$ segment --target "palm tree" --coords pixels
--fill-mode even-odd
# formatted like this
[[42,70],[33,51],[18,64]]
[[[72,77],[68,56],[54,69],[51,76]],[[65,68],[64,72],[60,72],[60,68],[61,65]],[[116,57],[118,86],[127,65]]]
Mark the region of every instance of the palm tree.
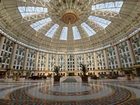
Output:
[[61,67],[59,66],[54,66],[54,71],[58,77],[59,73]]
[[88,82],[88,76],[85,74],[88,72],[86,66],[86,65],[81,63],[80,66],[83,73],[83,76],[81,77],[83,82]]
[[54,76],[54,82],[59,82],[60,81],[60,77],[61,77],[59,74],[60,68],[62,67],[58,66],[54,66],[54,71],[56,74],[56,76]]
[[84,76],[85,76],[87,72],[86,65],[81,63],[80,66]]

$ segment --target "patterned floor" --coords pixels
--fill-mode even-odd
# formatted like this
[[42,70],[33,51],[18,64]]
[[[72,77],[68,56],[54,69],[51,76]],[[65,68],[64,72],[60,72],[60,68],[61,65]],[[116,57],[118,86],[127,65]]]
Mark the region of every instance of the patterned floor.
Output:
[[89,83],[75,83],[77,82],[70,83],[66,83],[66,81],[63,83],[56,84],[52,84],[50,80],[44,81],[31,81],[27,80],[23,82],[0,82],[0,105],[140,105],[140,81],[138,80],[131,81],[113,80],[94,80]]

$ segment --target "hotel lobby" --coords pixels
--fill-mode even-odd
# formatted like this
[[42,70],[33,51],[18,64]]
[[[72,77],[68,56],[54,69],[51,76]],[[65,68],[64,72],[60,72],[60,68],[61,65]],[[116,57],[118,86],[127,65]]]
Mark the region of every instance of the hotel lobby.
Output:
[[140,0],[0,0],[0,105],[140,105]]

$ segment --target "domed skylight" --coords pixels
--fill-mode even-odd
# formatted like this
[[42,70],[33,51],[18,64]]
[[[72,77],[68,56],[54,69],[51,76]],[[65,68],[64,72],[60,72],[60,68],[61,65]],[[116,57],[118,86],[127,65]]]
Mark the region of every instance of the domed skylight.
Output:
[[[116,1],[112,0],[112,2],[98,2],[94,0],[27,0],[20,0],[26,5],[19,5],[18,9],[24,21],[30,21],[30,26],[36,31],[43,34],[47,37],[52,38],[56,36],[56,34],[59,34],[59,40],[68,40],[68,34],[72,35],[74,41],[75,40],[81,39],[85,37],[89,37],[94,35],[100,30],[105,30],[105,28],[111,24],[111,19],[109,18],[113,18],[119,15],[119,13],[123,4],[123,1]],[[85,36],[83,35],[86,34]]]

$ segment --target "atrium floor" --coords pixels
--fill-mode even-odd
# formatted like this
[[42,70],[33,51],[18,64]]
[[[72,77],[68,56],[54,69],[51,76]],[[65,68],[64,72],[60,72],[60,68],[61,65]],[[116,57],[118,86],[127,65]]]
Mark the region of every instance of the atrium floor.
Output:
[[[140,81],[138,78],[134,80],[92,80],[91,79],[89,83],[82,83],[75,78],[77,77],[71,78],[73,77],[68,78],[60,83],[56,83],[56,84],[52,83],[50,79],[44,80],[40,80],[36,81],[31,80],[17,81],[10,81],[0,80],[0,105],[140,105]],[[72,81],[72,82],[69,81],[73,80]]]

